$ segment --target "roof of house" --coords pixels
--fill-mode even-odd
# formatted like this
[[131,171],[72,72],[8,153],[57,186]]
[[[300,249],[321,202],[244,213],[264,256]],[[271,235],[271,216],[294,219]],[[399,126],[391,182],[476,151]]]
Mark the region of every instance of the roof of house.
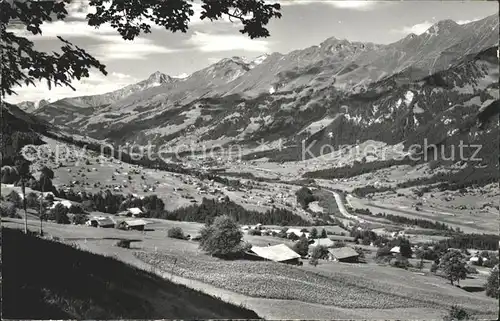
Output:
[[128,208],[128,211],[133,214],[135,215],[137,214],[141,214],[144,212],[139,208],[135,207],[133,208]]
[[395,253],[400,253],[400,247],[398,246],[393,247],[390,251],[390,252]]
[[279,244],[273,246],[261,247],[253,246],[250,250],[259,256],[267,259],[273,261],[278,262],[285,261],[298,258],[301,256],[284,244]]
[[115,223],[111,218],[107,217],[92,217],[92,218],[88,220],[90,221],[94,220],[97,221],[97,224],[102,226],[103,225],[114,225]]
[[321,246],[330,247],[334,245],[334,242],[329,238],[320,238],[318,239],[314,239],[314,241],[310,246],[314,247],[319,246]]
[[144,220],[140,219],[135,219],[137,220],[128,220],[124,222],[126,225],[131,226],[139,226],[148,224],[149,223]]
[[349,247],[346,246],[346,247],[328,249],[329,253],[330,253],[335,257],[338,259],[350,258],[351,257],[359,256],[359,255],[353,248]]

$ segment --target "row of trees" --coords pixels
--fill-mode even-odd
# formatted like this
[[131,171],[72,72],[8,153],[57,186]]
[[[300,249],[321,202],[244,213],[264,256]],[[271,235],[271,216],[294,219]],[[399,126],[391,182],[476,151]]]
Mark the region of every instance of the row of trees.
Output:
[[170,211],[157,212],[152,214],[152,217],[178,221],[188,221],[204,223],[211,223],[218,216],[226,215],[230,217],[240,224],[255,224],[260,223],[266,225],[291,225],[308,226],[312,224],[303,218],[286,209],[278,208],[271,209],[264,213],[256,211],[249,210],[231,201],[227,198],[221,202],[211,199],[203,198],[201,204],[196,204]]
[[354,209],[353,211],[358,214],[374,216],[386,219],[392,222],[407,225],[417,226],[423,228],[428,229],[432,229],[444,231],[453,231],[453,228],[443,223],[437,221],[433,221],[417,218],[411,218],[392,214],[382,213],[373,214],[369,209]]

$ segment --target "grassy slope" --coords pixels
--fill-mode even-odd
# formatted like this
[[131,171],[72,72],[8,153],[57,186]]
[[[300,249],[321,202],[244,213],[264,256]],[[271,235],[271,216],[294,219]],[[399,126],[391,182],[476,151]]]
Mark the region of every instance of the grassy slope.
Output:
[[2,233],[3,249],[2,253],[3,295],[3,317],[8,318],[41,319],[93,319],[182,318],[259,318],[253,311],[226,303],[204,294],[170,282],[144,271],[132,267],[117,260],[81,251],[63,244],[42,239],[32,236],[26,236],[19,231],[3,228]]

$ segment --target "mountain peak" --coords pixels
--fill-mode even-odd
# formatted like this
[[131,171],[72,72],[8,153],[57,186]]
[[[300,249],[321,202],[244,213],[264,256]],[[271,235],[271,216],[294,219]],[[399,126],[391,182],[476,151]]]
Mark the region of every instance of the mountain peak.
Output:
[[150,75],[146,81],[148,83],[152,86],[157,86],[168,83],[172,81],[172,78],[169,76],[165,74],[160,72],[161,71],[157,71]]
[[458,27],[460,27],[460,25],[454,21],[450,19],[445,19],[447,20],[442,20],[436,23],[429,28],[426,32],[428,34],[448,34],[452,32]]

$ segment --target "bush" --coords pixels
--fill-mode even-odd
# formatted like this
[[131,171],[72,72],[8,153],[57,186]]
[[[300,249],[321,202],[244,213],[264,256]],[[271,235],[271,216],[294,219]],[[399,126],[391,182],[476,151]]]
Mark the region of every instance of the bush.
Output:
[[313,266],[317,266],[319,262],[317,258],[311,257],[309,260],[309,264]]
[[397,257],[390,262],[391,266],[399,268],[406,269],[411,266],[407,258],[401,255],[398,255]]
[[455,305],[453,305],[450,309],[448,313],[449,314],[445,316],[443,320],[446,321],[468,320],[471,318],[470,314],[463,308],[459,306]]
[[72,218],[72,223],[76,225],[82,225],[86,223],[88,219],[87,215],[83,214],[75,214]]
[[435,262],[433,262],[432,266],[431,264],[430,272],[434,273],[437,272],[437,271],[439,267],[437,263]]
[[0,205],[0,213],[1,217],[5,217],[16,218],[18,217],[17,213],[17,209],[14,203],[10,202],[1,202]]
[[222,257],[228,257],[241,254],[245,249],[242,245],[243,234],[236,222],[228,216],[216,216],[212,225],[205,226],[201,231],[200,247],[206,252],[212,255]]
[[498,300],[499,296],[499,267],[497,266],[493,268],[487,280],[487,282],[485,286],[486,290],[486,295],[490,297],[497,298]]
[[130,245],[131,241],[129,240],[119,240],[116,244],[116,246],[129,249],[130,247]]
[[255,229],[251,229],[249,230],[248,231],[248,235],[252,235],[261,236],[262,234],[263,233],[259,230]]
[[179,227],[172,227],[167,231],[167,235],[169,238],[182,239],[186,239],[185,234],[184,236],[183,230]]
[[288,234],[288,239],[293,240],[291,241],[295,241],[299,239],[299,235],[298,237],[295,233],[291,232],[293,233]]

